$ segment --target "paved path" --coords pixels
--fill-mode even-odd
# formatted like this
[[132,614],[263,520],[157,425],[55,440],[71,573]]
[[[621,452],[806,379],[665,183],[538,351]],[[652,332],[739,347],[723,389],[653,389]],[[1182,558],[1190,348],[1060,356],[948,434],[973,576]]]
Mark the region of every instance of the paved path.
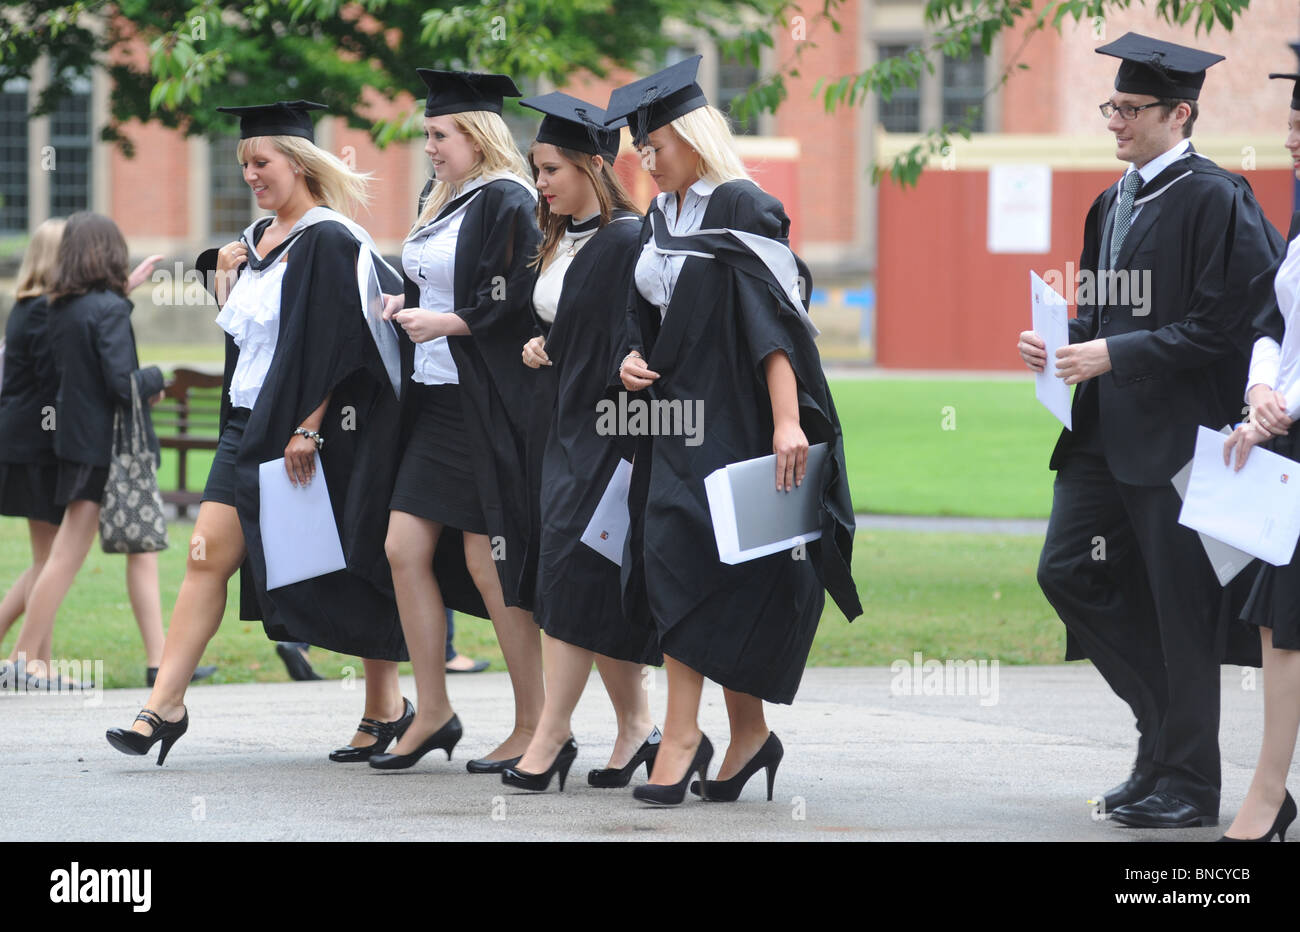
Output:
[[[487,752],[508,729],[512,713],[505,673],[456,678],[450,686],[467,734],[450,763],[437,751],[406,772],[385,773],[327,762],[324,754],[347,737],[360,711],[361,689],[346,690],[340,682],[197,686],[190,692],[191,731],[177,743],[164,767],[114,751],[103,739],[104,728],[128,723],[146,697],[145,689],[107,691],[96,697],[3,695],[6,753],[0,757],[0,784],[18,801],[0,826],[4,840],[297,840],[406,839],[553,840],[678,839],[783,840],[1208,840],[1221,828],[1149,833],[1093,820],[1084,799],[1127,775],[1136,744],[1131,715],[1089,666],[1000,667],[983,697],[897,694],[887,668],[818,668],[808,670],[794,706],[769,706],[769,721],[788,749],[769,804],[756,776],[738,804],[705,804],[693,798],[677,809],[642,808],[626,790],[595,790],[584,782],[587,769],[603,766],[613,730],[608,704],[594,675],[573,723],[581,750],[565,793],[538,795],[511,792],[494,777],[466,774],[463,760]],[[1247,788],[1258,749],[1263,691],[1245,689],[1238,668],[1223,668],[1224,827]],[[700,722],[722,754],[727,734],[721,690],[708,685]],[[665,683],[658,673],[651,709],[662,715]]]

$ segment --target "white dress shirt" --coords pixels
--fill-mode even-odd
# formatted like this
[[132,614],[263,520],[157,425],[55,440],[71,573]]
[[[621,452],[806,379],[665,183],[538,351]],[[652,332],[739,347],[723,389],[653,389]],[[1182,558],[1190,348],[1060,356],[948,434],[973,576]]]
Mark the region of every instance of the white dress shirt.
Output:
[[[686,256],[665,254],[658,251],[653,236],[646,242],[638,259],[634,274],[638,292],[650,303],[658,307],[662,319],[666,313]],[[675,235],[697,232],[701,227],[710,196],[717,186],[701,178],[689,187],[679,209],[676,192],[665,192],[657,196],[657,203],[664,216],[668,232]]]
[[[240,351],[229,393],[231,404],[236,407],[253,408],[272,361],[277,343],[284,273],[287,267],[286,259],[293,246],[279,260],[259,273],[248,267],[243,268],[215,322],[233,338]],[[256,259],[262,259],[255,246],[249,246]]]
[[1285,257],[1275,278],[1274,290],[1284,322],[1284,331],[1281,346],[1272,337],[1261,337],[1256,341],[1252,353],[1247,384],[1247,397],[1250,388],[1258,384],[1263,384],[1285,395],[1288,415],[1294,419],[1300,416],[1300,237],[1290,243]]

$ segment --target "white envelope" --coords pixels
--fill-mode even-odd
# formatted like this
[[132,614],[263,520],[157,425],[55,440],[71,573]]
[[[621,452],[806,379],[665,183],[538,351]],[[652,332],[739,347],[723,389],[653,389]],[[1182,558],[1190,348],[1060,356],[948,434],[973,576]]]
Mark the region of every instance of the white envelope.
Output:
[[628,460],[620,460],[581,538],[582,542],[620,567],[630,520],[627,502],[633,465]]
[[259,464],[260,511],[259,518],[262,544],[265,557],[268,590],[324,575],[347,568],[330,501],[319,454],[315,454],[315,477],[305,487],[293,487],[286,472],[283,458]]
[[1056,350],[1069,344],[1067,300],[1045,283],[1036,273],[1031,271],[1032,328],[1046,343],[1046,364],[1043,372],[1035,372],[1035,393],[1038,400],[1068,428],[1072,430],[1071,389],[1056,373]]
[[1202,425],[1198,430],[1191,475],[1179,518],[1180,523],[1261,559],[1275,566],[1284,566],[1290,562],[1300,535],[1300,464],[1262,448],[1254,448],[1240,473],[1223,463],[1224,436]]
[[716,470],[704,479],[720,561],[731,565],[746,562],[820,539],[820,510],[821,476],[830,447],[824,442],[810,445],[805,477],[801,485],[789,491],[777,491],[775,486],[776,458],[774,454],[730,464]]
[[[1203,533],[1198,533],[1199,539],[1221,586],[1226,586],[1255,559],[1250,554],[1226,544]],[[1190,459],[1187,464],[1172,477],[1171,482],[1181,500],[1185,498],[1193,463]],[[1231,428],[1227,427],[1220,430],[1220,435],[1225,437],[1231,433]]]

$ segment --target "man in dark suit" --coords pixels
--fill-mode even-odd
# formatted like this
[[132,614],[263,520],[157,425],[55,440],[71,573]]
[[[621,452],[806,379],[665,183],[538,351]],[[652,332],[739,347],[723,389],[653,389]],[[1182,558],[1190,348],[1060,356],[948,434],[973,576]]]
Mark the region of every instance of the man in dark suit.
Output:
[[[1117,158],[1130,164],[1121,180],[1097,197],[1086,219],[1076,318],[1070,322],[1069,345],[1057,351],[1056,373],[1077,388],[1073,403],[1073,431],[1063,430],[1049,463],[1056,472],[1052,512],[1037,574],[1041,588],[1068,628],[1067,659],[1089,658],[1117,695],[1132,707],[1140,737],[1133,773],[1098,802],[1105,812],[1126,825],[1168,829],[1217,824],[1221,776],[1218,744],[1219,682],[1226,614],[1221,612],[1222,592],[1195,533],[1177,523],[1181,500],[1169,481],[1193,453],[1197,424],[1217,427],[1239,419],[1255,314],[1270,298],[1267,273],[1283,250],[1281,238],[1264,217],[1246,181],[1197,154],[1189,142],[1205,71],[1221,57],[1130,33],[1095,51],[1122,59],[1111,98],[1100,107],[1117,142]],[[1040,372],[1047,362],[1043,340],[1026,330],[1017,346],[1028,367]]]

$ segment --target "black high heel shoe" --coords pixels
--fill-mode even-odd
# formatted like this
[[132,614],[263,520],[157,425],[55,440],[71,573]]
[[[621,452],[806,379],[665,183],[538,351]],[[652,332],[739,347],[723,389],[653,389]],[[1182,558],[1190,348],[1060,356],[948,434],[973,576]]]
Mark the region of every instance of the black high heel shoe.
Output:
[[360,747],[349,745],[336,749],[329,754],[329,760],[336,762],[366,762],[373,756],[384,752],[391,742],[401,739],[415,717],[415,707],[403,696],[404,712],[397,720],[386,722],[363,717],[356,731],[371,735],[376,739],[374,743]]
[[[734,801],[738,798],[749,778],[760,769],[765,767],[767,772],[767,800],[772,801],[775,774],[783,755],[783,746],[775,734],[771,732],[765,742],[747,764],[730,779],[723,781],[709,781],[707,785],[707,799],[711,801]],[[692,781],[690,791],[696,795],[700,795],[700,785],[698,781]]]
[[637,767],[644,761],[648,780],[652,770],[662,736],[657,725],[627,764],[621,768],[604,768],[590,770],[587,778],[590,786],[601,788],[621,788],[628,784]]
[[1263,836],[1256,838],[1237,838],[1223,835],[1218,842],[1249,842],[1253,843],[1268,842],[1272,840],[1273,835],[1278,835],[1279,841],[1284,842],[1286,830],[1297,817],[1297,804],[1288,791],[1270,830]]
[[698,772],[704,791],[708,792],[707,768],[713,754],[713,748],[707,736],[702,733],[700,742],[693,758],[685,773],[679,782],[669,785],[652,784],[648,783],[634,788],[633,797],[641,801],[659,805],[676,805],[681,803],[685,796],[687,785],[693,773]]
[[508,768],[515,766],[521,760],[522,754],[511,758],[499,760],[485,759],[473,759],[467,762],[466,768],[469,773],[476,774],[485,774],[502,773]]
[[502,783],[509,786],[537,792],[547,791],[552,775],[558,772],[559,782],[559,791],[563,792],[566,776],[578,752],[575,739],[571,736],[565,743],[557,754],[550,767],[544,773],[532,773],[516,769],[512,766],[504,769],[501,774]]
[[411,767],[426,754],[436,748],[444,749],[447,754],[447,760],[451,759],[453,748],[463,735],[463,729],[457,717],[454,713],[449,721],[420,745],[415,751],[409,754],[373,754],[369,759],[369,767],[386,770],[405,769]]
[[135,721],[143,721],[150,725],[153,729],[150,735],[144,735],[131,729],[114,728],[107,730],[106,737],[111,746],[124,753],[137,756],[146,754],[152,747],[154,743],[161,741],[160,751],[156,762],[158,766],[162,765],[171,747],[188,730],[188,710],[185,709],[182,719],[177,722],[168,722],[155,712],[145,708],[136,717]]

